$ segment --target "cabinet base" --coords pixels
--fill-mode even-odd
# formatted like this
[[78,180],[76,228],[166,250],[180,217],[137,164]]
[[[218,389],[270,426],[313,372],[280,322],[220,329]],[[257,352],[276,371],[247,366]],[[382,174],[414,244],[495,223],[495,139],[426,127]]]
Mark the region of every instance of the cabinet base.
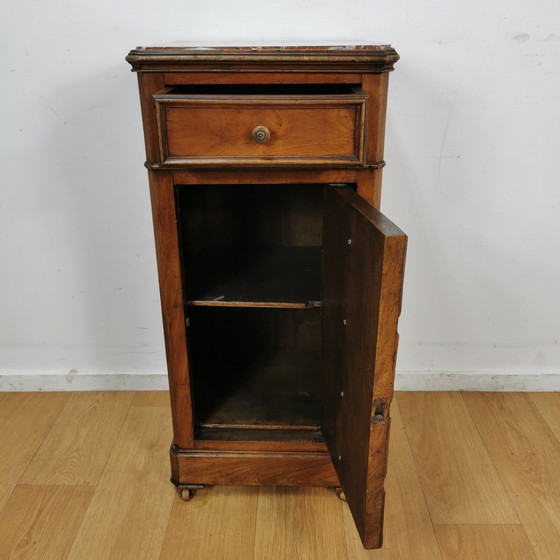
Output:
[[283,486],[305,486],[338,487],[340,483],[328,452],[280,452],[185,450],[172,446],[170,450],[172,481],[177,487],[193,488],[208,484]]

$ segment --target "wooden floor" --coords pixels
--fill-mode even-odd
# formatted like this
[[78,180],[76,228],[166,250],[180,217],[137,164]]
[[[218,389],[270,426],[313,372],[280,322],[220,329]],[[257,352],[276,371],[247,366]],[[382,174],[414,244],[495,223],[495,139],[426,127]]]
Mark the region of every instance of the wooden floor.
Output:
[[210,560],[347,560],[372,559],[448,560],[452,559],[503,560],[560,559],[560,394],[446,393],[398,393],[393,407],[384,546],[380,551],[363,551],[345,503],[327,489],[216,487],[203,490],[188,504],[178,499],[169,479],[168,451],[171,429],[166,393],[0,393],[0,559],[80,560],[175,559]]

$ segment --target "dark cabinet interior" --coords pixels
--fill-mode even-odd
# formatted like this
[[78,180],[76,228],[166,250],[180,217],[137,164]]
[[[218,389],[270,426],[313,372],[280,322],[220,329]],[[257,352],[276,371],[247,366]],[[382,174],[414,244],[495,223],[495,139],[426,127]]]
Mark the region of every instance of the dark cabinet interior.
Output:
[[320,306],[320,264],[322,229],[322,205],[323,185],[255,185],[202,185],[177,187],[177,203],[182,255],[183,280],[186,300],[189,305],[265,307],[292,308]]
[[322,203],[324,190],[332,187],[322,184],[247,185],[178,185],[176,191],[179,237],[192,388],[195,438],[225,440],[322,441],[321,303]]
[[195,422],[197,427],[196,437],[208,437],[210,428],[219,440],[227,436],[217,434],[219,430],[227,431],[229,439],[253,439],[251,432],[257,430],[261,432],[257,437],[279,440],[290,430],[298,431],[298,437],[313,440],[320,437],[321,398],[320,309],[243,308],[196,307],[189,311],[191,325],[188,329],[191,355]]

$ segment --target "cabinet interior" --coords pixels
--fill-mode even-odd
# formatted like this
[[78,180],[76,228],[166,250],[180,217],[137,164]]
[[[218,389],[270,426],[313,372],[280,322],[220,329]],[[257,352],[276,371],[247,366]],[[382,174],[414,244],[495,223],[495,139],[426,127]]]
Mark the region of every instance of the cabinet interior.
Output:
[[323,184],[287,184],[283,185],[181,185],[176,187],[176,195],[184,298],[194,413],[198,439],[225,440],[290,440],[321,441],[321,264]]
[[[285,431],[298,430],[300,437],[314,438],[320,422],[320,309],[230,308],[193,306],[189,311],[190,322],[189,335],[190,364],[192,373],[195,421],[198,427],[207,431],[198,431],[197,437],[216,437],[215,430],[263,430],[277,432],[268,436],[274,439],[286,437]],[[245,438],[253,439],[255,435],[238,433]]]
[[354,94],[359,87],[360,89],[360,84],[350,84],[345,84],[194,84],[174,86],[166,92],[171,95],[264,95],[268,96],[283,95],[293,96],[298,95],[304,96],[347,95]]

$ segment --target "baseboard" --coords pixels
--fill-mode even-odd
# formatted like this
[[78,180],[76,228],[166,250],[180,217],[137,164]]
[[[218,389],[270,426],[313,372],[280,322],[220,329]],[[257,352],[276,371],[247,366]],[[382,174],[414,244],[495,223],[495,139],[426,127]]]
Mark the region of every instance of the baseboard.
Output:
[[478,391],[501,392],[555,392],[560,391],[560,373],[549,374],[498,372],[487,373],[473,372],[401,372],[396,375],[395,386],[396,391]]
[[[397,372],[395,387],[396,391],[463,391],[556,392],[560,391],[560,373],[549,374],[511,373],[494,372],[486,374],[475,372]],[[49,373],[32,373],[28,374],[0,373],[0,392],[33,391],[114,391],[131,390],[136,391],[159,390],[168,390],[167,376],[163,373],[117,373],[113,374],[101,373],[78,373],[70,372],[65,374]]]
[[78,373],[70,372],[65,374],[51,373],[16,374],[0,374],[0,392],[14,392],[19,391],[23,392],[40,391],[134,391],[167,390],[168,386],[167,374],[163,373],[158,374],[132,373]]

